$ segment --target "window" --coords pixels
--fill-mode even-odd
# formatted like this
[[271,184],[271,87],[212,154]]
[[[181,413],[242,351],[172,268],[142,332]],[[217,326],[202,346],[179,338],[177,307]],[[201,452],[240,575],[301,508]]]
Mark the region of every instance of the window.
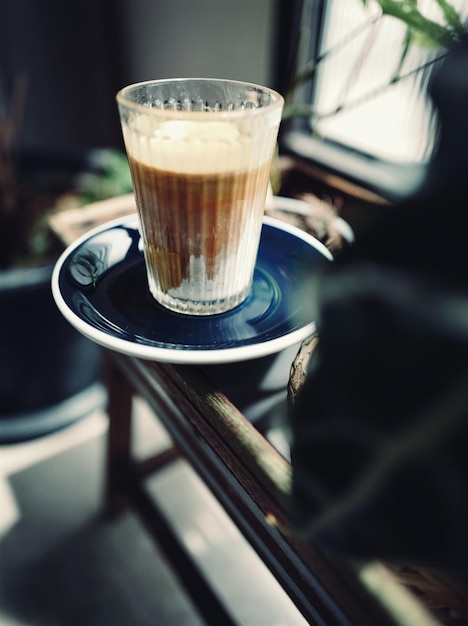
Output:
[[[299,63],[302,67],[313,58],[320,59],[312,82],[297,91],[294,104],[312,104],[314,114],[293,124],[285,135],[286,146],[293,152],[337,170],[393,199],[409,193],[421,181],[425,165],[432,155],[437,139],[437,118],[427,94],[428,81],[433,70],[446,53],[446,49],[425,48],[412,45],[399,68],[404,47],[406,27],[399,19],[383,14],[377,1],[369,0],[365,6],[362,0],[304,0],[302,7],[302,26],[309,25],[308,41],[302,40]],[[419,0],[418,7],[425,17],[439,23],[443,23],[443,15],[437,0]],[[464,20],[468,14],[468,0],[451,0],[452,5]],[[395,74],[400,78],[391,82]]]

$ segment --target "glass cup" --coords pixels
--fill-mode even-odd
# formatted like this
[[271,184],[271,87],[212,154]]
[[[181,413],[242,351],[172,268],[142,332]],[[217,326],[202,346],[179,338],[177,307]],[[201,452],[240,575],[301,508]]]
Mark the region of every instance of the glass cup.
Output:
[[251,288],[260,238],[268,181],[284,102],[280,94],[268,88],[230,80],[200,79],[172,79],[143,82],[125,87],[116,95],[124,140],[131,171],[142,236],[149,288],[156,301],[173,311],[195,315],[212,315],[230,310],[244,301]]

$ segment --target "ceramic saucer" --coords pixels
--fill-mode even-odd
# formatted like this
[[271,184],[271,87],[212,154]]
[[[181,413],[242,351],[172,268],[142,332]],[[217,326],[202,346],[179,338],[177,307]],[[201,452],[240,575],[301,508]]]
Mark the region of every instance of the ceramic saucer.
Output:
[[137,216],[134,214],[105,224],[87,233],[66,249],[57,262],[52,277],[52,292],[59,309],[68,321],[79,331],[92,340],[110,349],[132,356],[161,362],[195,364],[225,363],[251,359],[273,354],[300,342],[314,331],[308,288],[311,276],[324,264],[333,259],[327,248],[312,236],[279,220],[265,217],[251,294],[241,305],[226,313],[200,317],[175,313],[159,305],[149,293]]

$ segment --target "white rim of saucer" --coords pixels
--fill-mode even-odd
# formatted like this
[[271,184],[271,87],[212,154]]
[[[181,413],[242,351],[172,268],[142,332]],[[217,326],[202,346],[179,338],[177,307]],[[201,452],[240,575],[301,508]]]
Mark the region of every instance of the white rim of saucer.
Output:
[[[95,328],[72,311],[63,297],[59,287],[59,280],[62,267],[72,252],[90,238],[115,226],[126,223],[138,225],[138,216],[133,213],[110,221],[83,234],[62,253],[55,264],[51,280],[52,295],[61,314],[81,333],[99,345],[126,355],[149,360],[174,364],[217,364],[250,360],[278,353],[301,342],[313,334],[316,329],[315,322],[311,322],[303,327],[279,337],[259,343],[230,348],[196,349],[179,350],[136,343],[110,335],[104,331]],[[304,231],[281,220],[265,216],[262,223],[279,229],[303,240],[323,254],[331,262],[333,257],[328,248],[317,239]],[[283,207],[281,198],[275,197],[275,208]]]

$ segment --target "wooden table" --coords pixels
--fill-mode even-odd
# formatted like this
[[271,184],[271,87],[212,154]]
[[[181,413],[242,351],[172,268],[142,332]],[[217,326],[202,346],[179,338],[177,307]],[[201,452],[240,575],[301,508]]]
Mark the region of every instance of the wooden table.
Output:
[[[175,532],[146,489],[144,478],[181,456],[188,461],[211,491],[310,624],[376,626],[406,623],[392,615],[392,605],[396,598],[400,609],[404,602],[419,614],[411,598],[377,565],[357,569],[331,560],[295,535],[289,513],[291,478],[291,465],[262,435],[197,366],[171,365],[146,361],[105,350],[105,378],[108,394],[109,427],[107,445],[107,514],[115,515],[128,505],[139,515],[149,533],[168,557],[184,586],[208,624],[223,626],[235,623],[204,577],[191,555],[186,552]],[[173,446],[144,461],[135,461],[131,444],[132,396],[136,393],[144,397],[172,438]],[[50,222],[52,228],[66,245],[94,226],[134,210],[133,196],[125,196],[76,210],[70,210],[53,216]]]

